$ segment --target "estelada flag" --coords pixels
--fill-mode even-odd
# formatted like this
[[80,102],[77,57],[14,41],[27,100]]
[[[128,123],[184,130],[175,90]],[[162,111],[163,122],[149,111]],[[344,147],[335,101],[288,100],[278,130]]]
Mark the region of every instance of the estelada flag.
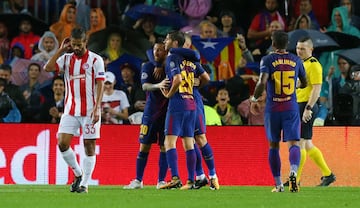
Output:
[[198,36],[192,36],[192,45],[193,49],[199,51],[201,58],[201,63],[206,64],[211,68],[212,72],[210,75],[212,81],[224,80],[230,78],[235,75],[235,70],[239,64],[242,53],[241,49],[239,48],[239,44],[237,39],[233,37],[211,38],[207,39],[203,39]]

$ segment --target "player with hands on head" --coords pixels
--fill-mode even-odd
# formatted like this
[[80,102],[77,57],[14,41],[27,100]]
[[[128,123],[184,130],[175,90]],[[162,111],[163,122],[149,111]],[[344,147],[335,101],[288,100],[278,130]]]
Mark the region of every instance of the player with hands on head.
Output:
[[[104,87],[105,74],[104,67],[104,63],[102,57],[95,53],[90,51],[86,48],[87,40],[85,31],[81,28],[74,28],[71,32],[71,37],[63,40],[60,47],[47,63],[44,67],[45,71],[50,72],[63,73],[65,82],[65,95],[64,112],[61,117],[58,132],[58,146],[62,156],[65,161],[72,170],[75,176],[74,180],[70,187],[70,192],[88,193],[88,184],[94,170],[96,161],[96,154],[95,150],[96,144],[96,139],[100,138],[101,114],[101,104]],[[75,153],[70,145],[73,136],[78,134],[78,129],[82,130],[85,153],[85,157],[82,163],[82,169],[77,161]]]

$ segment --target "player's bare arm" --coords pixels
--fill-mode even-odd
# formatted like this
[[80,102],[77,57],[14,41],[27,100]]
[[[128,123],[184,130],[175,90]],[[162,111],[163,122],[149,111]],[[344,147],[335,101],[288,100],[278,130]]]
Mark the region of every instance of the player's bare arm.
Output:
[[103,95],[104,87],[104,81],[99,79],[97,80],[96,81],[97,88],[97,92],[95,104],[92,114],[93,124],[97,123],[100,119],[101,109],[101,103]]
[[56,71],[56,62],[59,57],[65,52],[69,50],[70,47],[71,49],[70,40],[69,38],[65,38],[61,44],[61,45],[54,55],[50,58],[48,62],[45,64],[44,69],[47,72],[51,72]]
[[255,89],[253,98],[258,99],[262,94],[265,89],[265,88],[269,75],[268,73],[260,73],[259,80],[257,83]]
[[170,84],[170,80],[167,78],[165,79],[160,82],[156,84],[149,83],[145,83],[142,85],[142,89],[145,91],[153,91],[158,90],[162,88],[168,88]]
[[165,88],[161,88],[161,90],[163,94],[166,98],[168,98],[172,97],[175,93],[176,92],[177,92],[182,80],[182,78],[180,74],[178,74],[174,76],[173,79],[172,85],[169,91],[166,94],[166,90],[162,90]]
[[250,107],[250,112],[255,115],[259,115],[260,111],[260,104],[258,103],[259,99],[263,93],[265,89],[266,84],[269,76],[268,73],[260,73],[259,79],[256,85],[255,89],[254,94],[250,99],[251,102]]
[[307,106],[311,107],[309,109],[305,109],[303,113],[302,118],[303,122],[307,123],[307,122],[311,120],[312,116],[312,112],[311,108],[314,106],[318,99],[320,95],[321,88],[321,84],[314,84],[311,92],[310,97],[307,103]]
[[[199,77],[199,82],[200,82],[198,86],[201,87],[205,86],[210,80],[210,77],[208,73],[206,72],[202,73]],[[195,84],[194,85],[195,87]]]

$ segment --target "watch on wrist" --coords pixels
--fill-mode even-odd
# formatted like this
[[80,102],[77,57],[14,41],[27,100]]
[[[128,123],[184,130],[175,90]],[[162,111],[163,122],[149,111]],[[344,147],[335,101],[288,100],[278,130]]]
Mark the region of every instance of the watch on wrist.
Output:
[[308,110],[312,110],[312,107],[310,105],[306,105],[305,109]]

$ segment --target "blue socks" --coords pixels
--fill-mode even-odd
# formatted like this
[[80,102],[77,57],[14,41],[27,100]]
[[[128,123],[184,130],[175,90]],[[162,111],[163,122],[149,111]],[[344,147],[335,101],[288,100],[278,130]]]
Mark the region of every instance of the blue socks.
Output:
[[[172,177],[177,176],[177,177],[179,176],[178,169],[178,156],[176,148],[172,148],[174,149],[171,149],[166,152],[166,156],[167,162],[171,171],[171,175]],[[193,169],[193,175],[194,173],[195,169],[194,171]]]
[[190,149],[192,150],[187,150],[186,153],[186,161],[188,172],[188,180],[193,181],[194,181],[195,176],[196,160],[196,154],[194,149]]
[[205,162],[209,170],[209,175],[211,176],[215,176],[216,174],[215,165],[214,161],[213,152],[211,146],[207,143],[206,145],[201,148],[201,151],[203,156],[205,160]]
[[279,153],[279,149],[270,148],[269,151],[269,162],[273,177],[278,177],[280,176],[281,162]]
[[296,145],[292,145],[289,149],[289,154],[290,168],[290,172],[294,172],[297,173],[300,162],[300,155],[301,157],[300,151],[300,147]]
[[158,182],[160,181],[164,181],[165,179],[168,167],[166,156],[166,152],[160,152],[159,157],[159,169],[158,178]]
[[196,176],[199,176],[205,173],[204,172],[202,165],[202,157],[199,149],[197,145],[194,145],[194,149],[196,154]]
[[144,173],[144,170],[147,163],[149,153],[141,152],[139,152],[137,157],[136,164],[136,179],[140,181],[142,181]]

